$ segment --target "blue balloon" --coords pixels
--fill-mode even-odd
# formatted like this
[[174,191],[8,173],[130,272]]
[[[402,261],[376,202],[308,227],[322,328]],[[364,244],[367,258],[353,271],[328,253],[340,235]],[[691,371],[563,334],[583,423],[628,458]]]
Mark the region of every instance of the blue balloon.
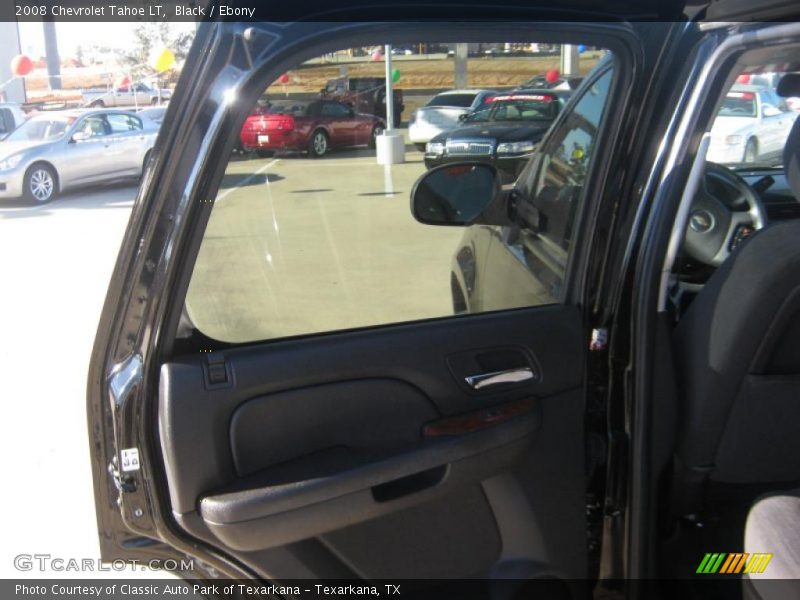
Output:
[[581,53],[585,52],[587,49],[586,45],[580,44],[582,45],[578,45],[578,52]]

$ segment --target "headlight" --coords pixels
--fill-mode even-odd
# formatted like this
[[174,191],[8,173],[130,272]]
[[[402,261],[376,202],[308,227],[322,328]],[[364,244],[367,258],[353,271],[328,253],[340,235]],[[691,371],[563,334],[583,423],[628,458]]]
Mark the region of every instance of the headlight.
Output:
[[5,159],[5,160],[0,161],[0,171],[5,171],[13,169],[19,164],[22,159],[22,155],[18,154]]
[[528,153],[533,151],[535,144],[529,141],[523,141],[521,142],[516,142],[502,143],[497,146],[497,150],[498,154],[523,153]]
[[725,143],[728,145],[734,146],[739,145],[742,143],[742,136],[740,135],[730,135],[725,138]]
[[426,154],[443,155],[445,148],[445,144],[440,142],[430,142],[426,144]]

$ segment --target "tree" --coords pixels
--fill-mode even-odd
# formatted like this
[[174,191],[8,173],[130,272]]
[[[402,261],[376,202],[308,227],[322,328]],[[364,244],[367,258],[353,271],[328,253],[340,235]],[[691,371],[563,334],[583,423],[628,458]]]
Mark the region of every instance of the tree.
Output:
[[119,53],[120,62],[128,67],[132,73],[143,73],[149,70],[149,64],[152,52],[162,46],[169,48],[175,55],[177,60],[182,60],[186,58],[194,36],[194,32],[175,32],[173,26],[168,22],[148,22],[137,25],[133,30],[134,42],[130,48]]

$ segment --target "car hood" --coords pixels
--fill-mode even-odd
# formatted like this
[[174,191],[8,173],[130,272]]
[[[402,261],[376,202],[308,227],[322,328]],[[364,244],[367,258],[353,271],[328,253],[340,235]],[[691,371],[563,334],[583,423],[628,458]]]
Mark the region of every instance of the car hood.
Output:
[[734,134],[751,127],[757,124],[757,120],[752,117],[735,117],[723,116],[715,119],[714,123],[711,130],[711,135],[713,139],[723,138],[729,135]]
[[522,122],[500,124],[494,123],[485,123],[459,127],[453,130],[442,133],[433,138],[431,142],[445,142],[449,140],[466,139],[491,139],[503,142],[524,141],[529,140],[538,141],[550,126],[549,122],[538,123]]
[[11,156],[23,151],[31,150],[48,147],[55,142],[14,142],[0,141],[0,160],[3,160]]

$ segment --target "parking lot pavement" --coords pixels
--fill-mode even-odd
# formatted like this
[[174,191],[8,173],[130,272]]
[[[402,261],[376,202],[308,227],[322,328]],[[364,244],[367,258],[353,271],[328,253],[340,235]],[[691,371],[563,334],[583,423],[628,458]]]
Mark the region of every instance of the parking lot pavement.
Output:
[[[210,323],[208,328],[221,325],[249,339],[450,314],[449,264],[462,231],[457,228],[434,228],[415,223],[409,211],[409,191],[423,169],[422,155],[409,146],[406,163],[385,168],[376,164],[374,152],[366,149],[335,152],[321,160],[297,156],[231,161],[216,201],[191,298],[195,311]],[[0,449],[6,484],[0,510],[8,516],[0,546],[0,577],[83,576],[73,572],[18,572],[13,557],[22,553],[81,559],[98,557],[85,410],[85,392],[88,363],[101,308],[136,191],[134,184],[72,192],[45,206],[0,203],[0,277],[4,288],[0,298],[0,391],[4,412],[0,425]],[[203,296],[206,287],[227,288],[224,295]],[[262,326],[254,329],[246,323],[251,317]]]
[[373,151],[365,149],[331,153],[320,160],[301,156],[278,156],[272,159],[244,160],[230,163],[212,213],[188,297],[189,315],[205,334],[228,341],[261,339],[451,315],[450,262],[464,230],[421,225],[412,218],[408,198],[415,180],[425,170],[420,152],[409,150],[403,165],[377,166]]
[[89,356],[108,282],[136,191],[136,186],[99,188],[65,195],[49,205],[35,206],[4,202],[0,207],[0,276],[3,292],[0,296],[0,396],[4,415],[0,422],[0,443],[4,480],[0,511],[6,516],[0,547],[0,577],[88,577],[92,573],[21,571],[14,569],[14,557],[20,554],[45,554],[66,559],[95,558],[99,556],[86,428],[85,395]]

